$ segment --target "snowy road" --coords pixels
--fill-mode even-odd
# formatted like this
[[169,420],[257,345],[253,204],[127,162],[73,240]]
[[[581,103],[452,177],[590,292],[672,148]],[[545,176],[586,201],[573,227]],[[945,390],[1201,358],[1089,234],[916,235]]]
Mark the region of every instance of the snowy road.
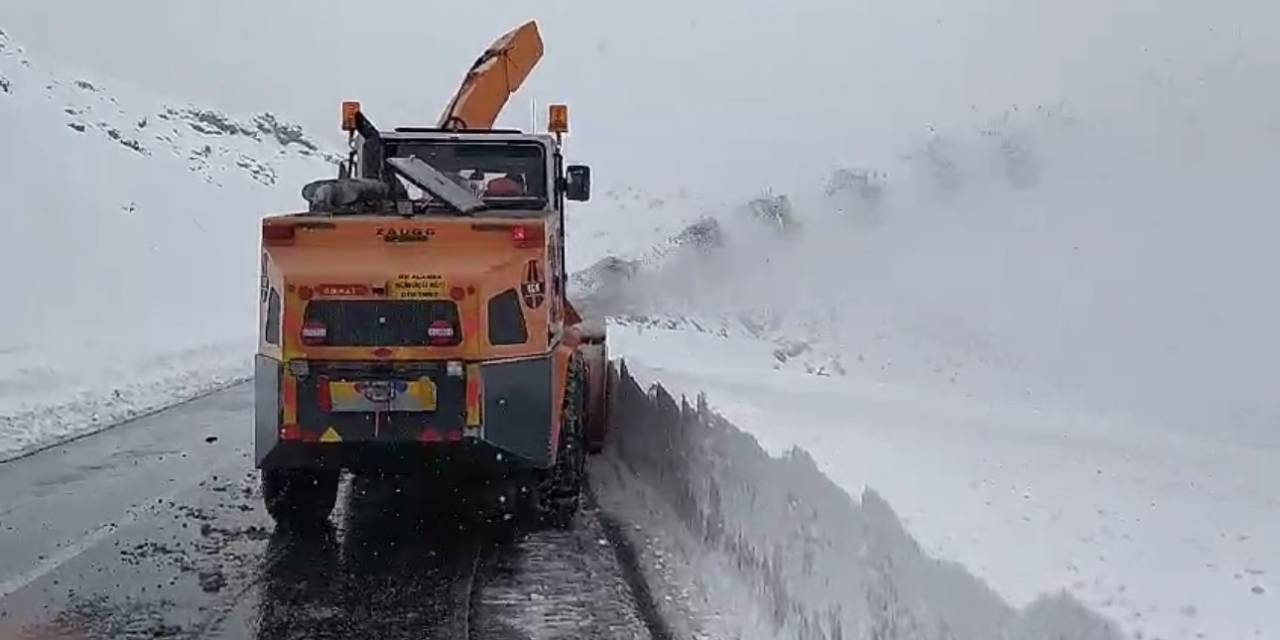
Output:
[[295,538],[277,533],[261,506],[251,462],[251,388],[239,386],[0,467],[0,638],[48,637],[87,639],[134,637],[228,638],[421,637],[536,638],[570,635],[619,638],[650,637],[596,513],[587,510],[571,532],[539,532],[492,544],[474,533],[443,532],[388,485],[352,481],[345,485],[330,534]]

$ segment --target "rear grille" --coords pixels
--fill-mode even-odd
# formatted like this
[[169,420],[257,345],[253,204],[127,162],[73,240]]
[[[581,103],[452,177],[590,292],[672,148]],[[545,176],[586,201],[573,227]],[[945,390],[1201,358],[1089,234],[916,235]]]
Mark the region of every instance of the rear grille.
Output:
[[458,320],[458,310],[453,302],[445,300],[313,300],[308,303],[304,313],[304,323],[308,325],[316,324],[325,327],[323,346],[360,347],[399,347],[428,346],[430,342],[428,328],[434,322],[442,320],[448,322],[454,329],[450,344],[455,345],[461,342],[461,330]]

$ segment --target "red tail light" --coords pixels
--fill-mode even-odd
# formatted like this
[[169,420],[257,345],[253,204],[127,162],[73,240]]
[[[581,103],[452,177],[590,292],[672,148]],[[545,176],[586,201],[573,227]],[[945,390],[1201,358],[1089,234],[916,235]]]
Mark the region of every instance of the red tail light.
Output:
[[436,320],[429,325],[428,330],[428,341],[431,346],[449,346],[457,343],[456,336],[456,331],[452,323],[446,320]]
[[329,377],[322,376],[317,379],[317,402],[321,411],[327,413],[332,412],[332,400],[329,382]]
[[544,241],[544,231],[542,225],[518,225],[511,228],[512,240],[515,247],[520,248],[534,248],[542,245]]
[[304,345],[321,345],[325,343],[327,339],[327,329],[325,325],[316,321],[312,321],[305,324],[301,330],[301,339]]
[[295,424],[285,424],[280,429],[280,439],[286,441],[296,441],[302,439],[302,434],[299,425]]

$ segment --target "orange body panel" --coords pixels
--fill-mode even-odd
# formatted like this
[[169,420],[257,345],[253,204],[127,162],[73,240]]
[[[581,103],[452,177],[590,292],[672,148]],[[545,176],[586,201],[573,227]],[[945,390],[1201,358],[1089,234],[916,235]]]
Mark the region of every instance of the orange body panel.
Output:
[[[533,299],[537,305],[522,304],[529,340],[519,345],[494,345],[487,340],[487,300],[514,288],[519,294],[530,281],[531,269],[544,293],[548,274],[545,222],[543,218],[432,218],[364,217],[356,219],[299,216],[269,218],[265,224],[293,224],[296,236],[286,244],[267,243],[270,283],[283,297],[282,342],[278,347],[261,340],[263,354],[277,348],[283,361],[300,358],[332,360],[493,360],[546,354],[560,328],[552,324],[549,311],[553,305],[546,294]],[[301,340],[305,286],[313,300],[386,298],[398,295],[399,285],[420,286],[409,294],[426,298],[453,299],[458,304],[463,334],[461,345],[444,347],[348,347],[304,345]],[[543,238],[536,242],[514,242],[512,228],[523,227],[530,237]],[[461,300],[452,298],[460,291]]]

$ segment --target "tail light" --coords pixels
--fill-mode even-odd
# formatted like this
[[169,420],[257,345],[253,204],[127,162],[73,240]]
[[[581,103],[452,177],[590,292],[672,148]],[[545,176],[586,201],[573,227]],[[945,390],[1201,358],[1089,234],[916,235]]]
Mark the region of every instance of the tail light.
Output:
[[457,344],[455,327],[448,320],[435,320],[429,326],[427,332],[429,344],[433,346],[447,346]]
[[478,436],[482,418],[482,396],[483,392],[482,385],[481,370],[479,365],[467,365],[465,385],[466,401],[466,426],[471,435]]
[[513,245],[518,248],[535,248],[541,246],[544,242],[544,228],[540,225],[518,225],[511,228],[511,233]]
[[324,324],[316,321],[312,321],[305,324],[301,330],[301,339],[304,345],[321,345],[325,343],[327,338],[327,329]]
[[328,376],[322,376],[317,379],[317,401],[320,411],[327,413],[332,412],[332,398]]

